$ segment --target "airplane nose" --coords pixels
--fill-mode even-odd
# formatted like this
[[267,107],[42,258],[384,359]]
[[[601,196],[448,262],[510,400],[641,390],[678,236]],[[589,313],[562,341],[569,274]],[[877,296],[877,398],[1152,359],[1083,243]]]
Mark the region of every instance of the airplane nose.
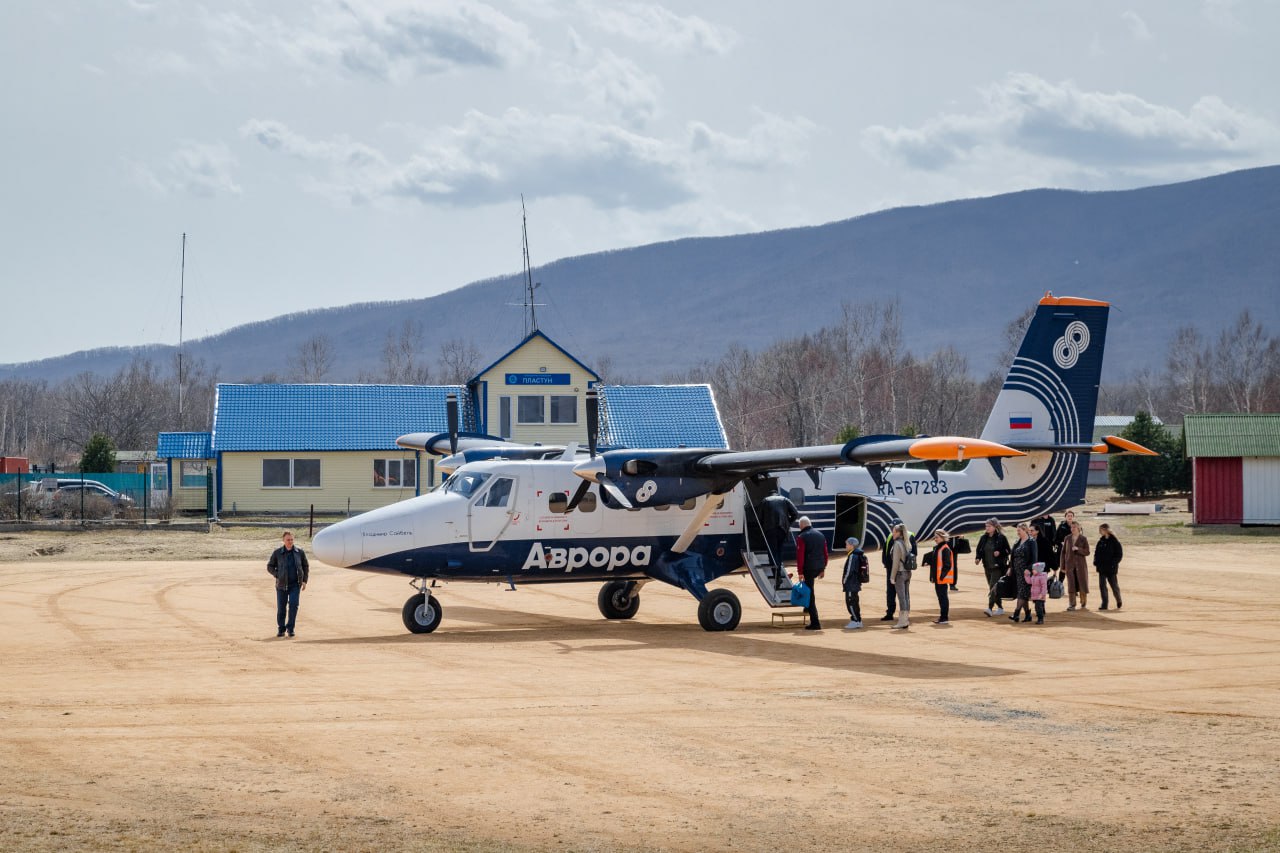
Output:
[[585,480],[597,483],[601,482],[600,478],[606,474],[606,465],[604,459],[600,457],[590,459],[574,464],[573,473]]
[[345,565],[345,534],[340,523],[325,528],[316,533],[312,541],[312,551],[315,557],[322,562],[332,566],[341,567]]

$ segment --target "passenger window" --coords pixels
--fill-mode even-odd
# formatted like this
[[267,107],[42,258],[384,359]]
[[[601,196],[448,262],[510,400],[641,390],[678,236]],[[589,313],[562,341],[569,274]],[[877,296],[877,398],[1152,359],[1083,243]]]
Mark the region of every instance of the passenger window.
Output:
[[588,513],[596,511],[597,507],[597,498],[594,491],[588,491],[577,507],[576,511],[581,512]]
[[567,508],[569,500],[569,496],[565,493],[561,492],[553,492],[548,499],[548,508],[550,512],[557,514],[564,514]]
[[697,500],[696,496],[689,498],[680,505],[681,510],[689,511],[695,509]]
[[800,508],[804,505],[805,495],[804,488],[796,487],[789,490],[788,496],[795,507]]

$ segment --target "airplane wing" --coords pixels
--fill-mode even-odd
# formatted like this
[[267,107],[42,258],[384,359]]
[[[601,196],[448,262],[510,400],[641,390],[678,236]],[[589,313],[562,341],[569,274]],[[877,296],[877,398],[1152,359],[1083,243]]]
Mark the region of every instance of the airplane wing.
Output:
[[609,450],[575,465],[574,473],[590,482],[598,483],[621,506],[676,504],[700,495],[725,493],[746,478],[755,474],[787,470],[812,469],[862,463],[876,477],[883,463],[898,461],[924,461],[934,469],[944,461],[977,458],[996,459],[1026,455],[1022,451],[982,439],[951,437],[868,436],[843,444],[735,452],[715,449]]
[[[443,457],[451,454],[450,445],[451,437],[449,432],[442,433],[413,433],[400,436],[396,441],[397,446],[407,449],[424,451],[433,455]],[[529,446],[507,441],[499,437],[477,433],[459,433],[456,438],[458,451],[473,449],[496,447],[524,447]]]

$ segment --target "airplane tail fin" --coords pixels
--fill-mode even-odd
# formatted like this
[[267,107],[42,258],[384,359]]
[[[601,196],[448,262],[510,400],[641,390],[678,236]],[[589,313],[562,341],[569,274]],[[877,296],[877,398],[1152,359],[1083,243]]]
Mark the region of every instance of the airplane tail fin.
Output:
[[1052,446],[1092,443],[1109,307],[1108,302],[1048,295],[1041,299],[980,438],[1014,446],[1033,444]]

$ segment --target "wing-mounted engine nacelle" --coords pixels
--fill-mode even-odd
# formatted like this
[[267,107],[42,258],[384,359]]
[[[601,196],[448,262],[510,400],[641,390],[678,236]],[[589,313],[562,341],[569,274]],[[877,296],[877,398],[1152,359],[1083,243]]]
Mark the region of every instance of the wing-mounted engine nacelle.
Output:
[[576,465],[573,472],[586,480],[597,483],[618,503],[627,508],[675,505],[709,493],[727,491],[739,480],[741,476],[694,472],[694,464],[716,450],[702,449],[648,451],[639,450],[608,451]]

